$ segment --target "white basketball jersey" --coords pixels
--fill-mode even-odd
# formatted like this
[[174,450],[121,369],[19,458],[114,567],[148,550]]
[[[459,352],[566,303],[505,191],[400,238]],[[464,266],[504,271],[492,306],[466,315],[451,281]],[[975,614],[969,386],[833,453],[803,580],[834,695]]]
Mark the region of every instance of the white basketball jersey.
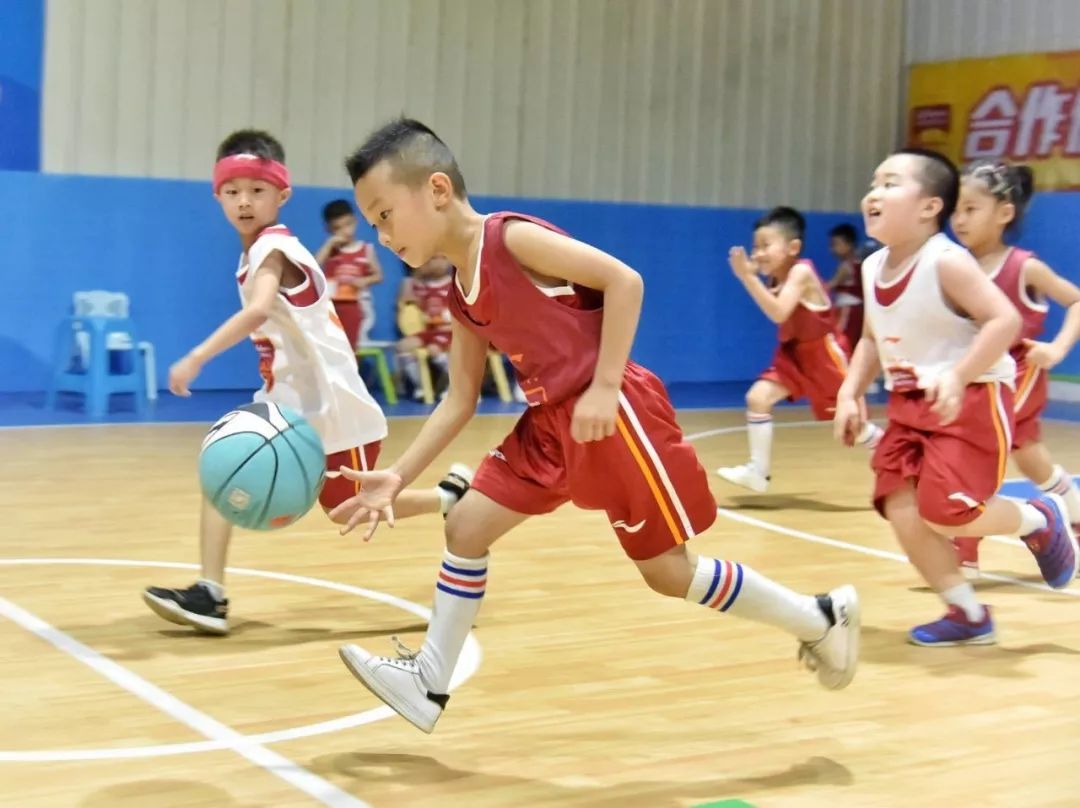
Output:
[[[884,284],[880,280],[888,255],[888,247],[869,255],[863,264],[864,310],[875,338],[888,389],[903,392],[926,388],[942,373],[954,367],[970,348],[979,330],[975,322],[958,314],[949,307],[940,286],[937,260],[946,251],[964,249],[939,232],[929,239],[912,259],[908,268],[896,278]],[[1015,363],[1006,352],[976,382],[1000,381],[1012,387],[1015,376]]]
[[255,394],[254,401],[270,401],[299,411],[317,429],[328,455],[381,440],[387,436],[387,422],[380,407],[370,394],[359,375],[354,353],[332,307],[325,277],[312,255],[284,226],[278,225],[265,230],[246,253],[241,255],[237,276],[242,301],[246,301],[252,292],[254,276],[272,251],[279,251],[305,274],[305,281],[290,289],[281,288],[268,319],[251,338],[260,354],[260,372],[265,386]]

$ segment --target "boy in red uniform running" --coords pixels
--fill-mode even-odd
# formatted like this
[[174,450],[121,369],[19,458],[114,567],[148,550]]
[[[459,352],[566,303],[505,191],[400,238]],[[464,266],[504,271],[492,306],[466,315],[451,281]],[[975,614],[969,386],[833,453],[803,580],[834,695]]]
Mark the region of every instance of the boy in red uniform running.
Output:
[[925,149],[905,149],[887,158],[876,170],[871,188],[862,203],[867,233],[885,245],[862,264],[866,313],[863,335],[838,398],[835,422],[836,436],[850,442],[864,418],[857,400],[881,368],[889,391],[888,426],[871,462],[876,473],[873,504],[890,523],[909,560],[948,607],[942,619],[912,628],[908,640],[923,647],[996,642],[990,609],[979,602],[970,583],[962,576],[949,535],[1009,535],[1021,538],[1035,557],[1045,581],[1053,588],[1067,587],[1076,574],[1076,548],[1062,500],[1050,493],[1024,503],[995,495],[1003,478],[1011,441],[1014,362],[1007,351],[1019,332],[1021,317],[968,253],[941,233],[956,205],[959,189],[958,172],[947,158]]
[[[755,224],[753,250],[749,259],[742,247],[732,247],[729,256],[730,267],[765,315],[779,326],[779,343],[770,366],[759,376],[746,395],[746,412],[750,460],[743,465],[719,468],[716,473],[730,483],[764,494],[770,480],[773,429],[772,410],[779,401],[809,399],[815,419],[831,420],[835,412],[836,396],[848,367],[849,354],[845,339],[839,332],[832,303],[811,261],[800,258],[806,222],[800,212],[788,207],[775,207]],[[882,430],[866,420],[855,443],[873,450]],[[769,280],[769,287],[758,276],[759,272]]]
[[696,556],[687,551],[686,542],[713,524],[717,510],[706,477],[691,446],[685,443],[663,385],[653,374],[628,359],[641,308],[643,284],[638,274],[612,256],[571,238],[549,223],[516,213],[479,214],[471,207],[457,162],[445,144],[424,124],[403,118],[379,129],[346,161],[361,214],[377,228],[381,243],[415,267],[440,254],[456,267],[451,302],[454,317],[449,392],[424,425],[415,441],[386,472],[346,475],[363,482],[363,492],[334,511],[350,514],[346,531],[367,518],[369,537],[382,517],[392,520],[394,499],[459,433],[474,414],[490,342],[509,356],[530,405],[509,436],[480,465],[471,488],[446,521],[446,548],[437,578],[433,614],[422,649],[393,658],[376,657],[353,645],[342,646],[341,658],[363,684],[418,728],[430,733],[446,705],[449,681],[485,593],[490,545],[530,516],[548,513],[569,500],[586,509],[604,511],[624,550],[654,591],[783,629],[799,639],[800,657],[826,688],[844,688],[855,674],[859,632],[859,602],[850,585],[817,597],[798,594],[737,563]]
[[[1055,493],[1062,497],[1075,531],[1080,524],[1080,492],[1072,478],[1060,465],[1055,465],[1046,445],[1040,440],[1040,417],[1048,401],[1048,370],[1060,362],[1074,346],[1080,333],[1080,290],[1029,251],[1005,244],[1005,236],[1017,232],[1034,188],[1033,175],[1028,166],[983,162],[968,167],[963,174],[958,205],[952,219],[953,231],[1021,315],[1022,329],[1009,351],[1017,365],[1014,408],[1016,422],[1012,442],[1012,458],[1022,473],[1043,491]],[[956,537],[954,541],[964,573],[971,577],[978,577],[978,537]],[[1066,319],[1053,341],[1040,343],[1050,299],[1067,308]]]

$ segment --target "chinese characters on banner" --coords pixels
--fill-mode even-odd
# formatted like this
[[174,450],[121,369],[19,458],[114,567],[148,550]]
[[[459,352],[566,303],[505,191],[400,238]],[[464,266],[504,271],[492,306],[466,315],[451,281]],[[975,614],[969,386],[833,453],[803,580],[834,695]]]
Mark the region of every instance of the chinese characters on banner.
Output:
[[987,158],[1004,158],[1033,166],[1040,190],[1080,189],[1080,51],[1054,53],[1030,54],[915,65],[910,70],[908,109],[908,144],[938,150],[960,164]]

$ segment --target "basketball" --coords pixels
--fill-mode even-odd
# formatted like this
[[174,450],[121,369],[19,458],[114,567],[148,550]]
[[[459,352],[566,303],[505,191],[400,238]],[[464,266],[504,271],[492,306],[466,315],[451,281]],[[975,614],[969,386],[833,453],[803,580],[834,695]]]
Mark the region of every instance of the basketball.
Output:
[[252,403],[228,412],[212,426],[203,441],[199,461],[199,476],[203,494],[220,514],[237,526],[255,530],[272,530],[292,524],[306,513],[315,504],[324,483],[325,455],[321,439],[311,424],[295,411],[269,403]]

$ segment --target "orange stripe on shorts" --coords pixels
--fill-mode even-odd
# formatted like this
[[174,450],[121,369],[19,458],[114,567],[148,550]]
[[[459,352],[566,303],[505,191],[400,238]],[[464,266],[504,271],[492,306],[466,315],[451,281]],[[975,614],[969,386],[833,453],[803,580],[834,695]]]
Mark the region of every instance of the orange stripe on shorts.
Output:
[[685,539],[679,530],[650,467],[637,446],[622,416],[617,414],[616,422],[618,431],[623,438],[636,462],[641,470],[646,481],[677,544],[685,543]]
[[[357,471],[361,471],[364,469],[361,465],[357,448],[353,447],[350,452],[352,463],[352,468]],[[361,489],[361,483],[358,481],[354,481],[355,494],[359,494]]]
[[826,350],[830,358],[840,371],[846,375],[848,368],[848,363],[834,336],[831,334],[827,334],[824,339]]
[[998,457],[997,484],[999,488],[1004,479],[1007,460],[1010,448],[1005,438],[1005,431],[998,408],[1000,401],[999,382],[992,382],[987,385],[991,414],[991,418],[998,441]]
[[1014,402],[1014,412],[1019,412],[1025,403],[1027,398],[1036,379],[1040,368],[1033,364],[1029,364],[1026,369],[1025,373],[1018,386]]

